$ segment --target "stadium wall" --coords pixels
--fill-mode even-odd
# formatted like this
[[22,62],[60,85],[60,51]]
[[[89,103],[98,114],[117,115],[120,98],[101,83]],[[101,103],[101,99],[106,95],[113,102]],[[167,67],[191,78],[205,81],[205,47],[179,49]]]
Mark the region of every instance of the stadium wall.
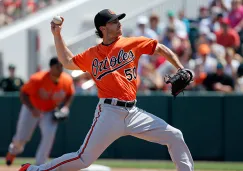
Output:
[[[217,94],[193,94],[193,93],[173,99],[170,95],[156,95],[151,96],[139,95],[137,98],[138,101],[137,106],[156,115],[175,127],[182,131],[185,140],[195,160],[208,160],[231,161],[243,161],[243,149],[241,146],[243,139],[243,119],[242,110],[240,107],[243,100],[243,95],[239,95],[233,94],[229,95]],[[56,157],[68,152],[77,151],[82,143],[91,125],[98,100],[97,96],[84,96],[76,95],[71,108],[71,114],[69,119],[59,125],[55,142],[52,151],[51,156]],[[131,137],[123,137],[116,141],[102,154],[101,158],[130,159],[170,159],[166,146],[162,146]],[[0,144],[0,156],[4,156],[7,152],[8,146],[15,132],[18,113],[21,106],[18,95],[7,95],[5,96],[0,96],[0,102],[2,105],[0,132],[1,139]],[[31,141],[27,144],[24,153],[20,156],[29,157],[34,157],[40,138],[39,127],[34,134]]]

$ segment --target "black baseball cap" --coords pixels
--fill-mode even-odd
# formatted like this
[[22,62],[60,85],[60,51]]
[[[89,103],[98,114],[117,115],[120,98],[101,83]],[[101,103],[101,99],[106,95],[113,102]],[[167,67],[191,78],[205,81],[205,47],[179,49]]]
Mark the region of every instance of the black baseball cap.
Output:
[[100,25],[101,26],[104,26],[109,22],[113,21],[117,19],[119,20],[123,19],[126,15],[125,13],[119,14],[117,15],[112,11],[108,9],[105,9],[97,13],[94,19],[94,23],[97,30],[99,30]]
[[52,57],[50,60],[49,65],[50,67],[57,64],[61,64],[58,59],[57,57]]

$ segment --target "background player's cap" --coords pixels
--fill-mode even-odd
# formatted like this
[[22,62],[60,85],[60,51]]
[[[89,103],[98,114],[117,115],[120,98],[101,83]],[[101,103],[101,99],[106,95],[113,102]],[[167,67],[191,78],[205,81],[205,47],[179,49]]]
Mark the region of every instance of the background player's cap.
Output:
[[50,60],[49,65],[50,67],[57,64],[61,64],[58,59],[57,57],[52,57]]
[[101,26],[105,26],[107,23],[117,19],[121,20],[122,19],[127,15],[124,13],[116,15],[114,12],[108,9],[105,9],[97,13],[94,19],[94,23],[97,30],[99,30],[100,25]]

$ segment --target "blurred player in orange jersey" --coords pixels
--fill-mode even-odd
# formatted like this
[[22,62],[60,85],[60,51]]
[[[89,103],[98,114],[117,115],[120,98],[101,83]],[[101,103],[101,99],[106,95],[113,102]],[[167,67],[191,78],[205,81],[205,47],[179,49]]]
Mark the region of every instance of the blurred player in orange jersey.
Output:
[[20,95],[20,99],[23,104],[21,108],[17,126],[16,134],[15,134],[9,147],[8,153],[6,157],[6,164],[11,165],[16,155],[17,155],[23,152],[25,144],[29,141],[37,125],[39,125],[41,132],[42,137],[36,155],[36,164],[39,165],[44,163],[48,159],[54,140],[55,135],[57,128],[57,122],[53,121],[53,111],[58,107],[62,112],[69,113],[69,109],[74,91],[73,82],[71,76],[63,72],[63,67],[56,57],[55,57],[50,60],[50,71],[41,71],[36,73],[32,75],[29,81],[22,87]]

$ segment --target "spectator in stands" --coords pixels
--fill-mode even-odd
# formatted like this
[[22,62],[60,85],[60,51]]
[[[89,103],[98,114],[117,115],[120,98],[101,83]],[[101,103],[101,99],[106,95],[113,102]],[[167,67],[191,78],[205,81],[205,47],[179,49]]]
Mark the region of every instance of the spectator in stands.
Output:
[[210,47],[212,57],[216,58],[216,59],[222,63],[224,63],[225,57],[225,48],[221,45],[217,43],[216,35],[214,33],[211,33],[207,34],[207,37],[208,43]]
[[221,20],[221,30],[217,32],[216,31],[217,43],[222,45],[227,48],[228,47],[230,47],[236,49],[240,46],[240,39],[238,34],[234,29],[230,28],[229,21],[227,18],[225,18]]
[[229,23],[232,28],[238,32],[240,32],[242,30],[243,26],[243,5],[241,4],[241,0],[232,0],[232,8],[230,12],[229,11],[229,15],[228,17],[230,22]]
[[199,36],[195,42],[195,47],[197,48],[202,44],[208,44],[208,39],[207,38],[208,34],[210,34],[211,33],[209,27],[203,26],[205,27],[200,27],[199,30]]
[[17,8],[15,1],[11,0],[4,0],[3,3],[4,7],[6,11],[6,14],[14,20],[20,17],[20,9]]
[[207,7],[203,6],[201,6],[199,10],[198,22],[202,21],[201,20],[209,17],[209,12]]
[[240,62],[241,63],[243,63],[243,57],[234,50],[235,49],[230,48],[228,49],[232,49],[233,56],[233,60],[234,59]]
[[[163,77],[164,79],[164,77],[167,73],[168,75],[175,74],[177,71],[178,70],[174,67],[173,66],[171,63],[166,60],[161,64],[160,65],[156,70],[162,79]],[[163,89],[167,90],[168,86],[168,84],[165,84],[163,88]]]
[[185,17],[185,12],[182,10],[180,10],[178,14],[179,20],[183,22],[185,24],[188,35],[190,32],[190,20],[189,22],[188,18]]
[[38,0],[37,3],[38,10],[40,10],[46,7],[47,6],[48,6],[47,2],[44,0]]
[[238,75],[236,82],[236,90],[240,92],[243,92],[243,63],[241,64],[240,65],[237,70],[237,77]]
[[189,69],[194,70],[195,68],[195,60],[191,59],[191,49],[189,48],[184,48],[178,55],[180,61],[184,67]]
[[182,33],[183,32],[186,36],[187,34],[187,29],[185,24],[183,24],[185,23],[176,18],[174,12],[172,11],[168,11],[167,15],[168,17],[168,27],[174,28],[175,30],[176,35],[178,35],[178,33]]
[[203,82],[204,87],[205,85],[206,90],[211,91],[218,91],[222,92],[229,93],[233,91],[235,86],[234,81],[230,76],[224,73],[224,66],[220,63],[218,63],[217,66],[217,71],[213,73],[208,74],[204,81]]
[[[238,32],[238,33],[240,37],[240,41],[243,42],[243,6],[241,0],[232,0],[232,9],[229,14],[229,18],[231,27]],[[237,50],[237,52],[241,54],[242,56],[243,54],[243,48],[241,45]]]
[[205,90],[205,87],[203,86],[203,82],[207,76],[207,73],[204,72],[203,65],[199,64],[197,64],[196,66],[195,64],[194,71],[194,81],[189,85],[188,89],[194,91],[200,91]]
[[[159,37],[154,30],[153,30],[148,26],[149,22],[148,18],[145,16],[139,16],[137,19],[137,27],[133,33],[133,36],[142,36],[154,39],[159,39]],[[140,58],[138,68],[138,74],[140,74],[142,69],[141,66],[142,65],[145,63],[150,63],[150,59],[149,55],[142,55]]]
[[58,3],[58,0],[49,0],[49,4],[47,5],[54,5]]
[[166,58],[162,56],[156,55],[152,55],[150,59],[150,62],[154,65],[156,69],[162,64],[166,61]]
[[37,5],[35,1],[36,0],[28,0],[27,3],[27,13],[29,14],[33,13],[37,11]]
[[162,41],[162,43],[173,51],[176,52],[176,51],[179,47],[181,45],[181,41],[180,40],[177,36],[175,32],[175,31],[174,27],[168,27],[166,31],[165,35]]
[[1,27],[8,24],[12,22],[14,20],[9,16],[7,15],[6,10],[3,5],[4,4],[0,2],[0,27]]
[[234,79],[236,79],[237,74],[237,70],[240,64],[240,62],[238,60],[234,59],[234,49],[230,48],[227,48],[226,50],[226,54],[225,58],[226,62],[226,66],[224,68],[224,72],[228,75],[232,77]]
[[155,33],[156,31],[156,33],[160,38],[162,35],[162,29],[159,24],[160,23],[160,19],[158,15],[154,13],[153,12],[150,16],[149,21],[150,25],[150,29],[152,29]]
[[191,44],[187,36],[183,35],[179,35],[178,37],[180,38],[180,42],[181,42],[177,49],[175,50],[177,51],[175,51],[179,58],[179,59],[185,68],[188,68],[192,70],[194,69],[194,60],[191,60],[192,52]]
[[225,0],[212,0],[212,1],[209,6],[210,9],[216,6],[217,7],[219,7],[225,12],[229,11],[228,10],[228,8],[224,1]]
[[137,28],[135,30],[133,35],[136,36],[144,36],[149,38],[156,39],[158,40],[158,36],[155,31],[154,31],[148,27],[148,18],[145,16],[139,16],[137,20]]
[[218,20],[219,17],[222,12],[222,9],[219,7],[216,6],[214,7],[210,10],[210,17],[202,19],[199,25],[199,29],[206,27],[209,28],[210,31],[213,32],[220,30],[220,24]]
[[142,71],[140,75],[139,74],[140,80],[139,91],[147,92],[149,91],[162,90],[163,85],[163,81],[162,78],[156,70],[154,66],[152,64],[148,63],[144,63],[142,66]]
[[[15,20],[20,19],[18,18],[25,17],[21,15],[23,14],[27,14],[27,15],[31,14],[48,6],[53,5],[54,5],[60,1],[64,1],[62,0],[24,0],[26,1],[20,0],[0,0],[0,27],[1,27],[10,23]],[[23,8],[22,10],[23,4],[24,1],[26,4],[25,13],[23,13]]]
[[22,3],[25,3],[26,7],[25,11],[28,15],[29,14],[33,13],[37,11],[37,8],[35,0],[30,0],[24,1],[20,0],[16,0],[14,3],[15,6],[17,10],[22,10],[20,11],[24,10],[22,8]]
[[9,77],[5,78],[0,81],[0,85],[1,89],[5,92],[11,92],[20,91],[20,89],[24,83],[22,79],[15,76],[15,66],[11,64],[11,66],[10,64],[8,68],[9,70]]
[[217,61],[217,60],[210,55],[210,47],[206,44],[201,44],[198,48],[198,55],[199,55],[195,62],[196,62],[196,65],[202,65],[203,67],[203,72],[208,73],[212,73],[216,71]]

